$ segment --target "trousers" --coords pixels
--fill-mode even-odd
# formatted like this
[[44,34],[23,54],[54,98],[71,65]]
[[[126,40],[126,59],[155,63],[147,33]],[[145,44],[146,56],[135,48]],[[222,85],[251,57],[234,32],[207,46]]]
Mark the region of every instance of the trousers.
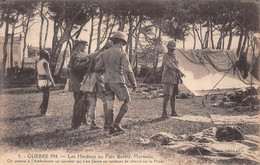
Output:
[[46,114],[48,106],[49,99],[50,93],[50,89],[47,85],[47,87],[42,87],[41,90],[43,94],[43,96],[41,104],[39,108],[41,112],[41,114]]

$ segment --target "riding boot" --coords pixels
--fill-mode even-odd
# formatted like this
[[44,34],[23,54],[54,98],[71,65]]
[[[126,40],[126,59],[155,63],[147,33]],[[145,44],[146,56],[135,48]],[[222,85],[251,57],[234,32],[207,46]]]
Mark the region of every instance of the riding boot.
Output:
[[104,130],[109,130],[108,117],[107,112],[105,112],[104,117]]
[[167,105],[169,100],[166,96],[163,100],[163,109],[162,118],[167,118]]
[[112,127],[113,119],[114,114],[113,113],[114,110],[108,109],[106,115],[107,113],[107,124],[109,128],[109,134],[114,134],[115,133],[115,129],[116,128]]
[[104,130],[109,130],[108,118],[108,114],[107,110],[108,112],[107,108],[107,104],[104,103],[103,105],[104,113]]
[[175,102],[176,98],[175,100],[175,95],[171,97],[170,103],[172,112],[171,111],[171,116],[178,116],[178,115],[175,110]]
[[121,107],[119,112],[115,120],[116,123],[120,123],[122,119],[128,110],[128,106],[125,102]]
[[117,132],[124,133],[125,133],[125,131],[122,127],[120,123],[124,116],[128,110],[128,106],[125,102],[121,107],[119,112],[115,120],[112,124],[112,127],[116,128]]

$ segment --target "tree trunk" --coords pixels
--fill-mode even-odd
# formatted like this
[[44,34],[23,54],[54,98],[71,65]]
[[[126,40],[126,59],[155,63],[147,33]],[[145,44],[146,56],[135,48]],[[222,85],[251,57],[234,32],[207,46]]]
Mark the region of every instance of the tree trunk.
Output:
[[248,36],[248,32],[246,31],[244,36],[244,40],[240,51],[240,55],[244,52],[246,44],[246,43]]
[[[129,46],[130,48],[130,44],[132,39],[133,23],[133,19],[131,15],[128,16],[129,22],[129,27],[128,34],[129,32],[126,46],[126,51],[125,49],[126,53],[128,53],[128,50],[130,50]],[[130,62],[132,61],[132,57],[129,52],[129,58]]]
[[209,25],[210,27],[209,22],[207,22],[207,30],[204,37],[204,45],[203,43],[204,47],[203,45],[204,50],[206,48],[208,48],[208,44],[209,34],[210,29]]
[[6,20],[5,25],[6,23],[5,32],[5,38],[3,48],[3,56],[2,71],[1,69],[2,73],[1,77],[4,77],[6,65],[7,57],[8,56],[7,51],[8,38],[9,26],[9,15],[10,15],[8,11],[6,18],[7,16]]
[[125,16],[121,16],[121,19],[120,16],[118,20],[119,22],[119,26],[118,31],[124,31],[126,21],[126,17]]
[[94,28],[94,18],[92,15],[91,22],[91,28],[89,41],[88,52],[90,55],[91,49],[92,40]]
[[45,49],[46,48],[46,44],[48,35],[49,23],[48,17],[47,19],[45,16],[46,24],[46,31],[44,41],[43,48]]
[[104,42],[107,36],[109,28],[109,26],[110,18],[109,20],[110,15],[108,15],[106,21],[106,26],[104,27],[106,27],[104,32],[101,38],[100,43],[101,44]]
[[54,33],[53,31],[52,45],[52,49],[50,61],[50,69],[52,72],[53,73],[54,73],[53,71],[55,70],[55,65],[54,60],[55,62],[56,53],[58,38],[58,34],[60,23],[57,23],[55,20],[54,23],[54,27],[53,25],[54,31],[53,29]]
[[229,42],[228,40],[227,50],[230,50],[232,42],[232,35],[233,37],[232,32],[232,27],[231,26],[232,22],[230,22],[229,27]]
[[142,16],[139,16],[139,20],[140,24],[139,25],[138,30],[135,31],[136,35],[135,42],[135,48],[134,52],[135,56],[135,67],[137,70],[138,64],[138,46],[140,34],[140,30],[142,27]]
[[225,39],[226,33],[225,33],[222,38],[222,50],[226,49],[225,48]]
[[58,73],[57,76],[60,76],[61,73],[64,65],[67,51],[68,45],[69,47],[69,41],[67,41],[67,43],[63,53],[63,56],[60,68]]
[[248,54],[249,46],[250,48],[250,43],[252,43],[252,40],[251,42],[252,38],[251,37],[251,41],[248,34],[247,39],[247,43],[246,50],[246,54]]
[[[203,43],[201,33],[201,28],[200,29],[200,34],[197,28],[194,28],[196,32],[201,45],[201,49],[203,49]],[[200,23],[200,28],[201,26],[201,25]]]
[[222,40],[223,34],[223,32],[221,31],[219,39],[217,43],[217,45],[216,49],[221,49]]
[[18,19],[18,14],[17,14],[14,22],[12,26],[12,32],[11,37],[10,50],[11,48],[10,53],[10,66],[13,70],[13,42],[14,38],[15,26]]
[[26,40],[29,27],[30,19],[31,19],[30,16],[30,14],[28,18],[27,17],[27,22],[24,28],[24,41],[23,45],[24,43],[23,49],[22,64],[21,70],[18,76],[19,77],[23,71],[24,67],[24,63],[25,55],[26,45],[27,41]]
[[[159,29],[158,30],[159,32],[157,41],[156,46],[157,49],[159,45],[160,45],[161,39],[161,24],[159,24]],[[154,66],[154,70],[156,70],[158,65],[158,58],[159,52],[157,51],[155,51],[155,59]]]
[[210,26],[211,24],[210,28],[211,38],[212,49],[215,49],[213,35],[213,26],[211,21]]
[[42,37],[43,27],[44,21],[43,12],[44,2],[41,2],[40,14],[41,22],[40,28],[39,41],[39,49],[41,53],[42,47]]
[[78,30],[72,35],[75,36],[76,34],[76,38],[77,40],[80,35],[82,30],[85,25],[84,23],[82,26],[81,24],[79,30]]
[[101,41],[100,43],[101,37],[100,39],[101,35],[101,28],[103,17],[103,13],[101,9],[100,10],[100,14],[98,26],[97,33],[97,46],[96,50],[99,50],[100,48],[100,47]]
[[56,50],[53,51],[55,51],[55,55],[53,63],[53,67],[52,69],[54,70],[51,70],[52,74],[56,73],[55,72],[56,67],[60,54],[63,44],[69,40],[71,36],[70,35],[73,25],[72,24],[68,24],[65,29],[60,38],[60,39],[57,43]]
[[193,34],[194,38],[193,36],[194,41],[193,48],[194,50],[196,47],[196,37],[195,28],[193,24],[192,31],[193,29]]
[[116,22],[116,17],[113,22],[112,26],[109,33],[108,38],[109,39],[111,35]]
[[244,34],[244,30],[241,30],[240,37],[239,35],[239,40],[237,49],[236,54],[239,59],[240,56],[241,45],[243,38]]

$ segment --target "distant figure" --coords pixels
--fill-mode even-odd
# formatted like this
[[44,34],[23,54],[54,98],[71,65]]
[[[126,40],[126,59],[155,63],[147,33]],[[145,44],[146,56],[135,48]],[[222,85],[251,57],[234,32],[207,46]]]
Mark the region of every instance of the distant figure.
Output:
[[75,40],[74,49],[70,58],[69,66],[70,70],[69,91],[73,92],[74,98],[73,114],[72,119],[72,129],[76,129],[80,127],[81,123],[86,124],[87,124],[86,116],[84,115],[88,112],[87,111],[89,104],[86,100],[85,95],[81,90],[80,92],[80,83],[82,82],[83,78],[86,73],[87,67],[89,63],[90,59],[89,58],[84,52],[85,49],[87,45],[87,41],[77,40]]
[[50,86],[54,86],[55,88],[55,84],[50,71],[49,64],[50,53],[46,50],[41,50],[40,55],[40,59],[36,64],[36,71],[37,87],[42,91],[43,95],[42,103],[41,104],[39,108],[40,113],[41,115],[45,115],[47,111],[49,99],[50,91]]
[[108,124],[107,123],[107,114],[106,116],[107,110],[107,99],[105,94],[104,79],[103,74],[104,70],[102,69],[97,72],[96,73],[94,69],[95,65],[100,57],[100,53],[110,48],[114,44],[110,41],[107,41],[104,47],[97,51],[89,55],[91,60],[90,61],[90,65],[89,63],[87,73],[81,85],[81,90],[85,92],[90,105],[89,110],[91,122],[91,127],[90,125],[91,130],[100,129],[102,128],[97,125],[96,124],[96,108],[97,98],[101,99],[103,103],[104,117],[104,130],[108,130],[109,128]]
[[184,75],[179,69],[178,67],[178,63],[175,56],[174,52],[176,45],[174,41],[169,41],[167,45],[168,51],[163,57],[163,71],[162,75],[163,93],[163,109],[162,118],[167,118],[167,106],[169,99],[170,101],[171,109],[172,111],[171,116],[178,116],[175,110],[175,105],[176,95],[178,95],[178,84],[181,83],[181,77],[185,76]]
[[[109,134],[120,133],[124,133],[125,131],[121,126],[121,121],[124,116],[128,110],[131,99],[126,84],[123,71],[124,71],[128,78],[128,79],[132,86],[134,91],[137,86],[134,74],[126,53],[123,50],[122,46],[126,45],[126,40],[125,35],[119,31],[114,33],[110,39],[113,43],[113,46],[109,49],[105,51],[100,54],[100,58],[94,68],[98,70],[104,67],[105,71],[105,86],[106,94],[108,101],[108,109],[106,115],[105,113],[107,119],[107,123],[109,127]],[[123,105],[121,106],[118,115],[113,123],[114,109],[114,103],[115,97],[116,95],[119,101],[124,101]]]

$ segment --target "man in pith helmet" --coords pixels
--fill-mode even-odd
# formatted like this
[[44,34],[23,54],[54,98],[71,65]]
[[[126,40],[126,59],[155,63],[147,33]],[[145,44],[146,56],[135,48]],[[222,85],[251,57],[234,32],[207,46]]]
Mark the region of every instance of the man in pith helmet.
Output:
[[181,83],[181,77],[182,77],[185,75],[179,70],[178,66],[178,62],[176,59],[174,51],[176,46],[175,42],[173,41],[169,41],[167,45],[168,51],[163,57],[163,72],[162,76],[163,92],[163,111],[162,116],[163,118],[167,118],[167,105],[169,100],[170,100],[171,110],[171,116],[178,116],[175,110],[175,105],[176,95],[178,95],[178,84]]
[[[123,49],[123,46],[127,44],[126,38],[123,32],[119,31],[114,33],[110,39],[113,43],[113,46],[109,49],[105,51],[100,54],[100,58],[98,62],[95,67],[96,70],[101,69],[103,66],[105,70],[105,85],[106,95],[108,100],[107,121],[109,128],[109,134],[119,133],[123,133],[126,131],[122,127],[120,123],[129,108],[130,101],[131,101],[129,92],[126,83],[123,72],[124,71],[128,78],[128,79],[132,86],[134,91],[137,86],[133,71],[129,61],[127,58],[127,55]],[[114,121],[114,104],[115,96],[117,96],[118,100],[124,102],[119,111],[117,116]]]

